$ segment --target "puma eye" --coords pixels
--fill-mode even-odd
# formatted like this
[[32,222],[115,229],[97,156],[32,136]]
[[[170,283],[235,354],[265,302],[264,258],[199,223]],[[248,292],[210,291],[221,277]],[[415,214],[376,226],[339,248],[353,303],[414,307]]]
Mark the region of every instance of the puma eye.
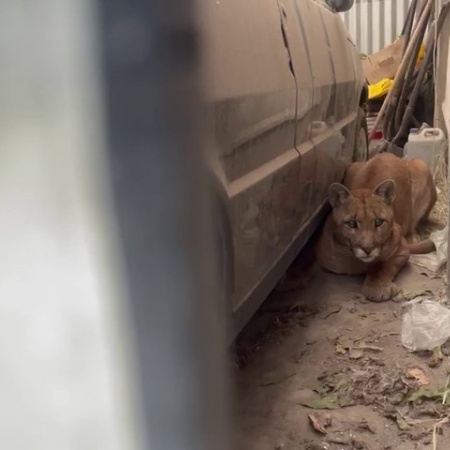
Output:
[[384,219],[376,218],[374,221],[375,226],[378,227],[379,227],[384,224],[385,220]]
[[357,222],[354,220],[350,220],[345,223],[349,228],[353,229],[357,228]]

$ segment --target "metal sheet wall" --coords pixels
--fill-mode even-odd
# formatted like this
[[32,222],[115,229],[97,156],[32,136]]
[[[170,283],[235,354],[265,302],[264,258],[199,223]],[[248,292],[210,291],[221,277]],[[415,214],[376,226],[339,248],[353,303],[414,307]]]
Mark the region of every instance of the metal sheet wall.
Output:
[[409,6],[412,0],[355,0],[353,8],[349,11],[341,15],[347,26],[361,53],[370,54],[377,51],[394,41],[397,36],[401,33],[407,12]]

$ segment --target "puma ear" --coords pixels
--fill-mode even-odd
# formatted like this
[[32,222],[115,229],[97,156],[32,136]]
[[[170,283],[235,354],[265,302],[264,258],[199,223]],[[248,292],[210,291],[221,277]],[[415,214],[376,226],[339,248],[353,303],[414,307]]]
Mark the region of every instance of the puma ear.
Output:
[[373,194],[381,197],[386,204],[391,205],[395,199],[396,195],[396,184],[391,178],[382,182],[374,188]]
[[333,208],[337,208],[337,207],[341,206],[342,202],[348,198],[349,198],[351,194],[349,190],[343,185],[338,183],[334,183],[329,186],[328,196],[329,202]]

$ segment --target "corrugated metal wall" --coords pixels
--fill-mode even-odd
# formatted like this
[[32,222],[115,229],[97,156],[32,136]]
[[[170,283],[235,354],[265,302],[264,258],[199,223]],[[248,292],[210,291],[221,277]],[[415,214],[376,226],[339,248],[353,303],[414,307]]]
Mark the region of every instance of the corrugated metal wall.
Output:
[[355,0],[353,8],[349,11],[342,14],[343,19],[347,26],[361,53],[371,54],[393,42],[397,36],[401,33],[406,16],[408,8],[412,0]]

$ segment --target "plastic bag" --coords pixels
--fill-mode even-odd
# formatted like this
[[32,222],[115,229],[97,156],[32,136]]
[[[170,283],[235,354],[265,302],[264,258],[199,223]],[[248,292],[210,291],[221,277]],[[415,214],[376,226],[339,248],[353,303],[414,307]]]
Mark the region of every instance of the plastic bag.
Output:
[[435,274],[444,265],[447,260],[448,238],[448,225],[443,230],[439,230],[432,233],[429,238],[432,240],[435,246],[436,250],[428,254],[420,255],[410,255],[410,261],[411,263],[420,267],[424,271],[429,274]]
[[420,303],[417,303],[410,307],[403,317],[401,340],[403,346],[412,351],[431,350],[444,344],[450,336],[450,310],[432,300],[425,300]]

